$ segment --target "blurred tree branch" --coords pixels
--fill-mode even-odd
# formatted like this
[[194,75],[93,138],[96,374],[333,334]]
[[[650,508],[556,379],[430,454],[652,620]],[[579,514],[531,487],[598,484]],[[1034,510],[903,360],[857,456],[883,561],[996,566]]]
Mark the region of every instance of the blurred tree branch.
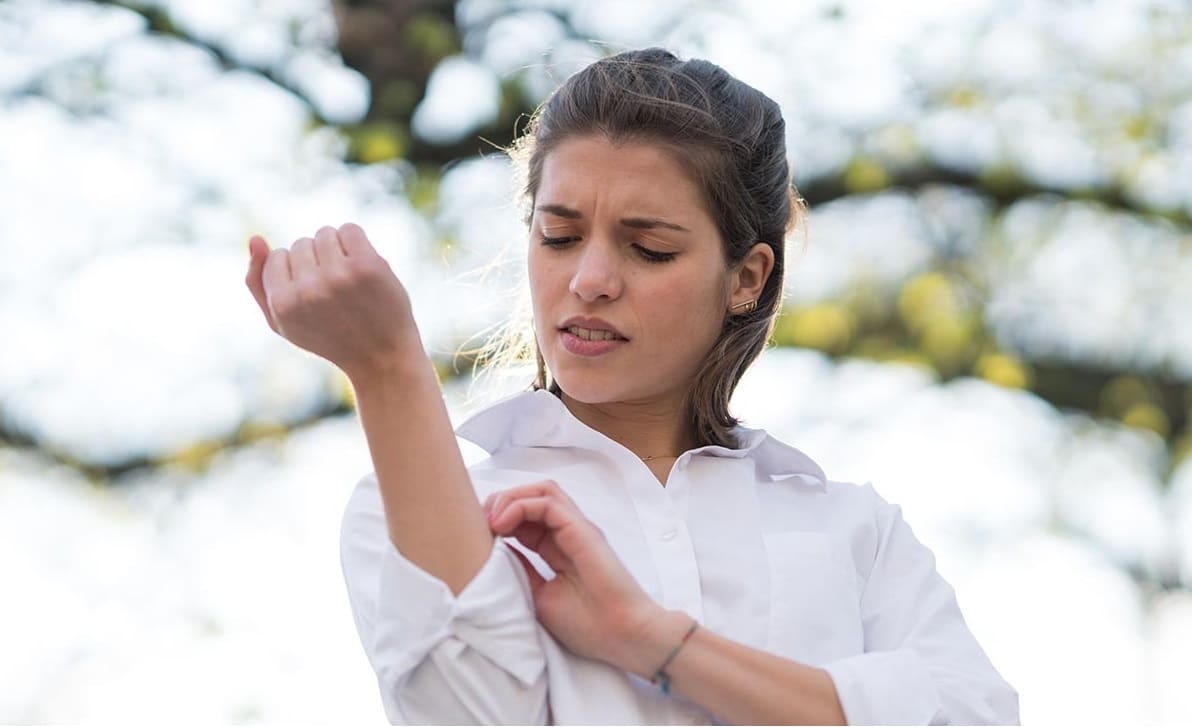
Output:
[[998,209],[1004,209],[1019,201],[1037,197],[1048,197],[1096,202],[1107,209],[1147,218],[1159,218],[1192,231],[1192,214],[1183,209],[1158,209],[1138,202],[1121,186],[1071,187],[1049,186],[1028,179],[1010,170],[966,170],[947,167],[925,161],[920,164],[882,170],[883,184],[870,188],[860,188],[850,183],[845,172],[817,177],[799,185],[799,191],[810,206],[817,206],[861,193],[874,193],[891,189],[914,191],[936,186],[951,186],[970,190],[993,202]]
[[[415,167],[434,169],[497,147],[505,147],[513,142],[517,119],[529,116],[535,109],[510,87],[503,88],[498,119],[464,139],[446,146],[427,143],[410,133],[411,119],[426,90],[428,79],[440,61],[462,49],[462,31],[456,25],[454,0],[333,0],[332,7],[338,31],[337,49],[346,64],[367,78],[370,90],[370,106],[361,124],[339,127],[356,142],[381,130],[393,137],[393,149]],[[1160,218],[1192,230],[1192,215],[1185,209],[1157,209],[1136,199],[1120,186],[1068,187],[1044,185],[1008,169],[972,170],[948,167],[925,160],[918,164],[881,168],[882,184],[862,190],[842,171],[806,180],[799,191],[810,205],[817,206],[860,193],[894,189],[913,191],[933,186],[945,185],[974,190],[1003,209],[1024,198],[1050,195],[1061,198],[1094,201],[1110,209],[1146,217]],[[155,4],[122,0],[88,0],[96,4],[120,7],[144,17],[149,32],[170,36],[211,53],[224,70],[240,70],[257,74],[303,100],[317,124],[328,124],[306,92],[285,79],[275,68],[238,61],[217,44],[199,37],[174,23],[168,12]],[[472,30],[485,28],[510,10],[494,10]],[[572,37],[578,37],[565,14],[552,11]],[[373,161],[359,158],[359,143],[353,145],[354,161]]]
[[300,419],[264,427],[252,421],[243,421],[236,431],[223,438],[195,442],[184,448],[161,456],[140,456],[109,463],[84,461],[47,443],[21,430],[0,414],[0,446],[32,452],[43,459],[79,472],[94,484],[111,484],[125,476],[174,464],[193,471],[204,471],[217,454],[272,438],[283,438],[332,417],[349,415],[353,411],[345,402],[328,399],[322,406]]
[[119,7],[139,15],[146,21],[148,32],[173,38],[210,53],[218,63],[222,70],[238,70],[257,74],[290,93],[303,102],[315,122],[321,124],[327,123],[318,110],[317,106],[305,91],[289,81],[273,66],[257,65],[234,58],[218,44],[199,37],[186,29],[174,23],[167,11],[153,3],[126,2],[119,0],[86,0],[98,5]]

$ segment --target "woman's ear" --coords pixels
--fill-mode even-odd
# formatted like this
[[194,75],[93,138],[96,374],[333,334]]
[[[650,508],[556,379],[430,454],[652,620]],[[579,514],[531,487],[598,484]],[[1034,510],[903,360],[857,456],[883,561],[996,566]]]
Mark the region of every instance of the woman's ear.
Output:
[[749,251],[732,274],[729,307],[742,306],[751,301],[757,302],[774,267],[774,252],[768,243],[757,243]]

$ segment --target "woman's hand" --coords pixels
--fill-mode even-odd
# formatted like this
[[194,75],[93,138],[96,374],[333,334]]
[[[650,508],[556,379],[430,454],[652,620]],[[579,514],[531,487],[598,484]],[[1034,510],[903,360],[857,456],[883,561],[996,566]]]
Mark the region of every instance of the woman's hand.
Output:
[[246,283],[271,329],[293,343],[338,365],[350,378],[378,373],[395,364],[398,357],[405,355],[424,356],[407,293],[386,261],[380,257],[358,225],[346,224],[337,229],[323,226],[313,238],[299,238],[290,249],[273,249],[258,235],[249,241],[250,260]]
[[601,531],[581,513],[573,501],[552,480],[493,493],[483,504],[493,534],[512,537],[541,556],[557,575],[547,582],[526,558],[515,550],[529,578],[538,619],[558,640],[574,653],[626,668],[636,639],[664,610],[643,591],[615,554]]

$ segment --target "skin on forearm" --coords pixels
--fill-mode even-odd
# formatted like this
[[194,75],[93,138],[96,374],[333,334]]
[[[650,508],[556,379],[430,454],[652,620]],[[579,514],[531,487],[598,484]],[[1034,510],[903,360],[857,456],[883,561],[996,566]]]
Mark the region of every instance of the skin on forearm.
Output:
[[379,486],[391,541],[405,558],[445,583],[457,596],[481,568],[491,552],[493,540],[460,453],[433,366],[419,344],[407,355],[390,359],[383,368],[349,374],[355,391],[357,407]]
[[[680,694],[731,724],[796,724],[845,725],[846,721],[834,684],[826,671],[777,656],[727,639],[700,626],[666,668],[672,692]],[[654,620],[647,633],[627,640],[627,648],[620,667],[649,680],[690,626],[691,618],[680,611],[664,611]]]

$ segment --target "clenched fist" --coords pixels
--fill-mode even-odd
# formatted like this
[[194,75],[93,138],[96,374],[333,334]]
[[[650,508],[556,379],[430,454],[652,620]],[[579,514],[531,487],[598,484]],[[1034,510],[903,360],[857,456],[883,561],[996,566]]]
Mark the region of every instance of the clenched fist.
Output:
[[272,248],[258,235],[249,241],[250,260],[246,283],[270,327],[290,342],[334,363],[351,378],[372,375],[387,370],[405,357],[425,356],[412,314],[408,294],[386,261],[379,255],[358,225],[346,224],[337,229],[328,226],[320,229],[314,238],[299,238],[290,249]]

